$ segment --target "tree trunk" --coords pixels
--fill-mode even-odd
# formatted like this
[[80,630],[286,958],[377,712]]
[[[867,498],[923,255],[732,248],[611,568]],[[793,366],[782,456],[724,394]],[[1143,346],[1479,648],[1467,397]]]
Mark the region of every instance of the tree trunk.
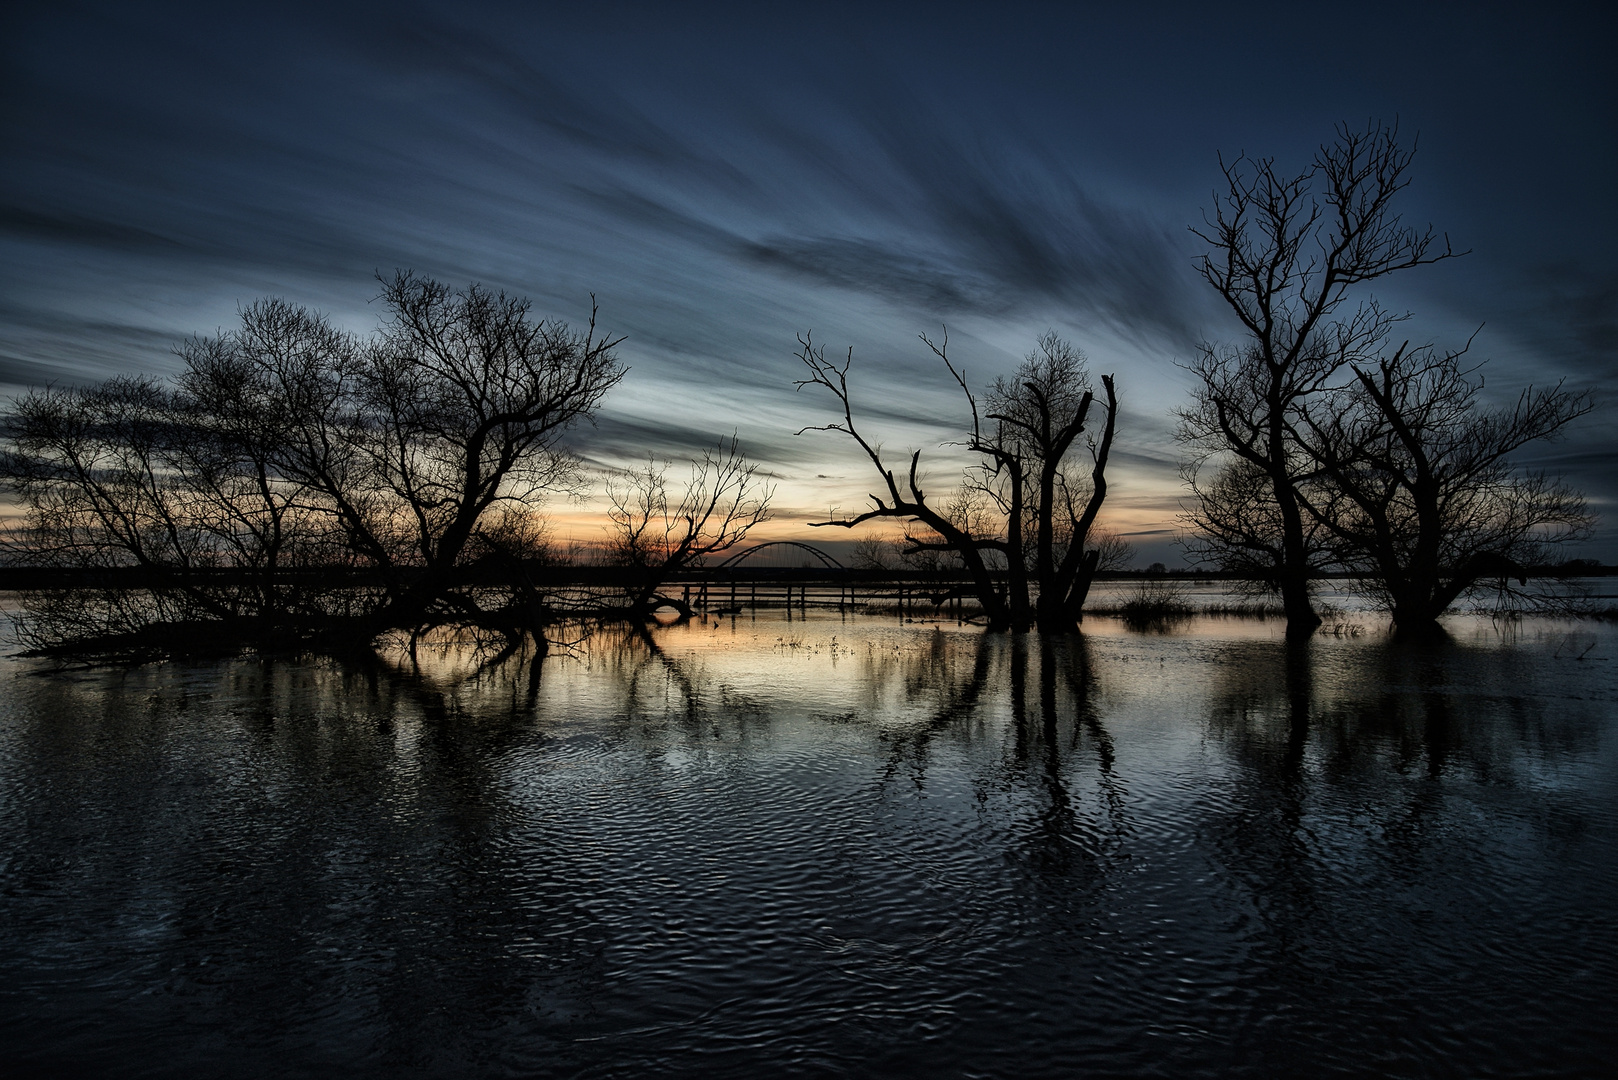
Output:
[[1304,535],[1302,515],[1292,479],[1285,460],[1285,444],[1279,421],[1280,412],[1277,406],[1272,410],[1277,419],[1272,424],[1270,461],[1269,466],[1274,495],[1281,515],[1283,559],[1277,582],[1287,623],[1286,633],[1289,638],[1309,637],[1322,622],[1313,608],[1310,596],[1311,569],[1308,550]]

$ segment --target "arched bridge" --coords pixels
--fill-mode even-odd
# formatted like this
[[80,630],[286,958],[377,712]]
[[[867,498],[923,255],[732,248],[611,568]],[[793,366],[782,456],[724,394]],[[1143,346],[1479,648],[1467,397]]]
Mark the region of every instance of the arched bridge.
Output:
[[840,570],[844,569],[841,563],[824,551],[811,545],[796,541],[771,541],[752,546],[729,557],[717,565],[717,569],[734,568],[745,562],[752,560],[764,552],[770,552],[764,559],[790,554],[786,549],[798,549],[809,554],[825,569]]

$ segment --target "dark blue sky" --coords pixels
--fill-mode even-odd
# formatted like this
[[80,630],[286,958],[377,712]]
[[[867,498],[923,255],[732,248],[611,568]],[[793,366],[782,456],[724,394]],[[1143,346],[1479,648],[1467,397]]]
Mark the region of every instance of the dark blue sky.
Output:
[[[1375,295],[1413,313],[1410,336],[1457,344],[1482,323],[1474,354],[1490,358],[1490,391],[1555,380],[1606,388],[1618,373],[1615,26],[1607,7],[1165,7],[1145,14],[1078,5],[900,8],[878,5],[250,5],[10,4],[4,14],[0,178],[0,379],[9,386],[171,370],[176,339],[231,323],[237,304],[271,292],[314,305],[359,330],[375,324],[373,272],[404,266],[457,282],[477,280],[532,296],[540,313],[579,321],[594,292],[634,371],[581,448],[598,462],[649,449],[677,455],[733,429],[780,478],[780,532],[834,504],[851,508],[871,485],[832,437],[790,433],[826,419],[826,401],[792,393],[796,333],[854,349],[869,426],[892,446],[934,446],[957,432],[960,406],[916,334],[949,324],[953,353],[982,381],[1007,370],[1048,326],[1079,342],[1099,371],[1116,371],[1124,404],[1113,519],[1152,558],[1166,557],[1179,492],[1168,413],[1189,386],[1175,362],[1232,327],[1190,269],[1199,246],[1186,230],[1210,201],[1220,151],[1271,154],[1298,168],[1339,121],[1393,120],[1421,142],[1404,213],[1448,233],[1471,256],[1385,282]],[[1613,416],[1606,408],[1535,459],[1582,484],[1606,519],[1590,555],[1618,561]],[[951,474],[947,448],[931,451],[940,483]]]

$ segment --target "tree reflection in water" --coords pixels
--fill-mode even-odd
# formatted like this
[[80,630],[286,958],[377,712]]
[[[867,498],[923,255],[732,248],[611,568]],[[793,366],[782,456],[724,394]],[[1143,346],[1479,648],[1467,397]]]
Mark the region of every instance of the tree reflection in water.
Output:
[[238,662],[12,678],[0,713],[0,888],[0,1038],[25,1061],[105,1075],[214,1072],[344,1071],[381,1075],[745,1075],[797,1067],[829,1073],[1154,1074],[1508,1070],[1577,1072],[1598,1062],[1608,1031],[1589,1003],[1618,996],[1617,877],[1611,662],[1614,640],[1569,654],[1549,637],[1282,641],[1259,625],[1199,625],[1177,634],[1123,634],[1100,622],[1086,636],[1043,639],[879,622],[735,620],[590,639],[543,661],[420,644],[361,671],[328,663]]
[[[934,630],[926,647],[889,665],[873,665],[866,677],[874,688],[888,678],[902,681],[907,698],[929,700],[932,710],[924,720],[885,736],[888,752],[883,777],[889,784],[904,773],[917,788],[925,786],[930,747],[939,738],[953,738],[977,751],[996,742],[1006,743],[997,757],[982,757],[976,785],[983,800],[992,790],[1027,789],[1039,796],[1027,809],[1029,824],[1014,831],[1015,847],[1007,854],[1027,863],[1041,875],[1099,872],[1103,852],[1115,851],[1124,826],[1124,797],[1112,768],[1115,752],[1095,701],[1096,679],[1089,641],[1081,636],[981,635],[964,642]],[[1085,815],[1076,796],[1078,757],[1087,747],[1093,756],[1099,804],[1096,814]],[[1004,728],[992,722],[995,705],[1010,707]],[[1029,682],[1036,685],[1037,703],[1029,704]]]

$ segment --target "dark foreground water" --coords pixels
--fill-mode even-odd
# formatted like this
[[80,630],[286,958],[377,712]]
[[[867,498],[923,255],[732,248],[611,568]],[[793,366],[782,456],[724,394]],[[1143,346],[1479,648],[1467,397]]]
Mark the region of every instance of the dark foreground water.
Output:
[[1601,627],[1458,628],[1450,643],[1401,649],[1376,636],[1322,638],[1290,651],[1266,624],[1207,621],[1176,635],[1134,635],[1102,623],[1083,641],[1050,645],[870,619],[669,628],[647,642],[605,638],[543,666],[537,685],[518,663],[466,682],[454,656],[407,675],[272,661],[42,675],[14,660],[0,674],[0,1031],[5,1076],[627,1076],[1610,1075],[1618,1037],[1618,635]]

